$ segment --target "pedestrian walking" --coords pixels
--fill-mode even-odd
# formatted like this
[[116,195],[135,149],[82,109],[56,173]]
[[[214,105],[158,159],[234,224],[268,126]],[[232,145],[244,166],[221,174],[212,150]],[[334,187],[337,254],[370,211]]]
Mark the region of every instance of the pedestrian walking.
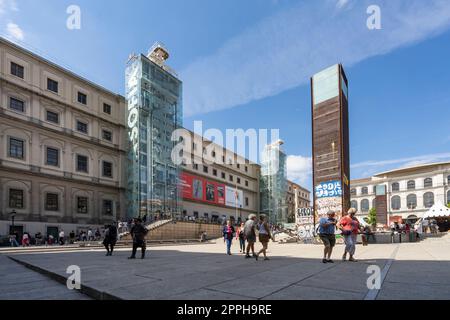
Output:
[[259,240],[261,243],[263,247],[255,256],[256,260],[258,260],[260,254],[263,253],[264,257],[264,260],[270,260],[267,256],[268,242],[269,244],[270,239],[274,239],[273,238],[270,232],[270,227],[266,219],[266,215],[260,215],[260,220],[258,224],[259,236]]
[[337,226],[342,232],[344,238],[345,246],[345,250],[341,260],[346,261],[347,257],[347,252],[349,255],[349,261],[354,262],[358,261],[354,257],[356,246],[357,235],[360,233],[361,229],[360,224],[358,220],[355,216],[357,211],[352,207],[348,212],[348,214],[342,217],[340,221],[338,222]]
[[135,221],[134,226],[132,227],[130,232],[132,236],[133,240],[133,244],[132,255],[127,259],[135,259],[136,252],[139,247],[141,248],[141,259],[145,259],[146,244],[145,237],[147,235],[148,231],[142,224],[142,220],[138,217]]
[[9,238],[9,240],[12,248],[13,247],[19,247],[19,243],[18,243],[16,234],[11,234]]
[[88,241],[92,241],[93,239],[93,233],[91,229],[88,229],[88,233],[87,235]]
[[22,246],[25,247],[30,245],[30,238],[28,233],[24,233],[22,237]]
[[226,244],[227,250],[227,254],[230,255],[231,255],[231,247],[233,238],[235,234],[235,230],[233,226],[231,225],[231,221],[229,220],[227,220],[227,224],[223,227],[223,231],[224,241]]
[[238,229],[236,237],[239,241],[240,247],[240,251],[241,253],[245,253],[245,232],[244,234],[245,227],[245,223],[241,223],[239,228]]
[[244,232],[245,240],[247,241],[247,245],[246,254],[245,258],[251,258],[250,253],[249,255],[251,249],[252,252],[253,257],[256,257],[254,246],[254,245],[256,241],[256,229],[257,225],[256,220],[257,219],[255,214],[250,214],[244,226]]
[[75,236],[75,232],[72,230],[69,235],[69,242],[70,244],[74,244],[76,235]]
[[113,223],[105,228],[105,237],[103,243],[107,251],[106,256],[112,256],[115,244],[116,244],[118,236],[118,230],[114,221]]
[[327,217],[324,217],[319,220],[319,236],[325,246],[324,251],[322,262],[325,263],[335,263],[331,258],[332,252],[334,247],[336,243],[335,232],[337,222],[335,218],[335,212],[331,210],[327,212]]
[[61,230],[59,234],[59,241],[60,245],[64,245],[65,244],[64,237],[65,239],[65,235],[64,230]]

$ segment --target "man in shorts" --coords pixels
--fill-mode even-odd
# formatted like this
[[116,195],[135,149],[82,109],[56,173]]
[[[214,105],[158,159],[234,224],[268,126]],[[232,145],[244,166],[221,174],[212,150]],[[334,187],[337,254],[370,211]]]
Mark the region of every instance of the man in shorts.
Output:
[[250,214],[244,226],[244,236],[247,242],[248,242],[246,250],[246,258],[251,258],[250,254],[250,250],[251,248],[252,252],[253,257],[257,257],[256,256],[254,248],[254,245],[256,241],[256,225],[257,227],[256,219],[256,215],[252,214]]
[[331,259],[331,255],[334,247],[336,243],[335,232],[337,222],[335,218],[335,211],[328,211],[327,216],[320,219],[319,224],[319,234],[320,238],[324,244],[325,248],[324,249],[324,254],[322,262],[325,263],[335,263]]

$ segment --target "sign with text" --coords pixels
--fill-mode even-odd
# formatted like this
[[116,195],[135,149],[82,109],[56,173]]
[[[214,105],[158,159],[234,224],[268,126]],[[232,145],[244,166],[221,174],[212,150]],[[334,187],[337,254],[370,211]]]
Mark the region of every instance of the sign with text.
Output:
[[323,182],[317,185],[316,184],[315,191],[316,199],[325,198],[341,197],[342,195],[342,186],[340,181],[330,181],[328,182]]

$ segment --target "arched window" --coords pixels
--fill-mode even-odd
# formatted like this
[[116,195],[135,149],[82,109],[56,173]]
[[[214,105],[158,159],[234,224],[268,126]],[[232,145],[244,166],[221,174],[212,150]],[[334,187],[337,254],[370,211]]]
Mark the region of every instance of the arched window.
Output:
[[400,210],[401,208],[401,200],[400,196],[395,196],[391,198],[391,206],[392,210]]
[[407,185],[407,189],[410,190],[414,190],[415,188],[415,181],[413,180],[409,180],[411,181],[408,181]]
[[407,205],[408,209],[416,209],[417,205],[417,196],[415,194],[411,194],[407,196]]
[[392,191],[395,192],[400,190],[400,186],[398,182],[394,182],[393,184],[392,182]]
[[361,190],[361,194],[363,195],[367,195],[368,193],[368,187],[363,187]]
[[357,194],[357,192],[355,188],[352,188],[350,192],[352,196],[356,196]]
[[428,188],[433,186],[433,182],[432,178],[426,178],[424,181],[424,187],[427,188]]
[[369,200],[365,199],[364,198],[361,202],[361,211],[364,212],[368,212],[369,210]]
[[353,208],[357,210],[358,210],[358,205],[357,201],[353,200],[352,202],[351,200],[351,208]]
[[424,207],[427,208],[431,208],[434,204],[434,193],[430,192],[426,193],[425,193],[423,197]]
[[375,197],[372,201],[372,208],[376,208],[376,199]]

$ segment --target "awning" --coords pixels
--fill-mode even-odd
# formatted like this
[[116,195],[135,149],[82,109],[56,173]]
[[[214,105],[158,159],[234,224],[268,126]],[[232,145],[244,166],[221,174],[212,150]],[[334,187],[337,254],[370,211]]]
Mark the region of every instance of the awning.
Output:
[[446,217],[450,217],[450,209],[442,204],[443,203],[436,203],[434,206],[429,209],[429,211],[424,214],[423,219],[433,218]]

